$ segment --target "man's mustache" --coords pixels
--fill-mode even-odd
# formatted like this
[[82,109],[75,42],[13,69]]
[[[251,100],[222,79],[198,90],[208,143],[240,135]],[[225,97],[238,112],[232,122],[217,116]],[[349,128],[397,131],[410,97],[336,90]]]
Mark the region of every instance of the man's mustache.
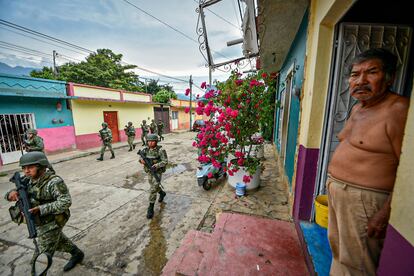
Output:
[[372,91],[372,89],[370,85],[362,85],[364,86],[359,86],[352,89],[351,92],[352,93],[357,93],[361,91]]

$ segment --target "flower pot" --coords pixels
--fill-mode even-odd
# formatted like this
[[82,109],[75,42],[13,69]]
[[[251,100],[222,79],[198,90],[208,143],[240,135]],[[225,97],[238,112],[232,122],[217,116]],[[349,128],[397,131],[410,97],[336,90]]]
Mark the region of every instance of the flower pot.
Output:
[[[244,167],[240,167],[240,168],[237,172],[232,175],[234,176],[228,175],[227,182],[227,183],[234,188],[236,188],[237,183],[243,183],[243,176],[249,174],[245,171]],[[252,190],[258,188],[260,184],[260,168],[258,168],[249,183],[246,183],[246,190]]]

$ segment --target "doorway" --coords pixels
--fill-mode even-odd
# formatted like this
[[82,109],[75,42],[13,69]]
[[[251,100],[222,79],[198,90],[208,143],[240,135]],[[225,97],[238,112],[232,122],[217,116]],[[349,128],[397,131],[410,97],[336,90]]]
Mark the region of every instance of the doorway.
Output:
[[109,129],[111,129],[113,138],[113,142],[118,142],[120,141],[118,125],[118,120],[117,111],[104,111],[104,123],[105,121],[108,125]]
[[24,152],[22,146],[26,130],[30,128],[35,128],[34,119],[34,114],[30,113],[23,114],[0,114],[0,139],[1,159],[3,164],[7,164],[17,162],[20,158]]

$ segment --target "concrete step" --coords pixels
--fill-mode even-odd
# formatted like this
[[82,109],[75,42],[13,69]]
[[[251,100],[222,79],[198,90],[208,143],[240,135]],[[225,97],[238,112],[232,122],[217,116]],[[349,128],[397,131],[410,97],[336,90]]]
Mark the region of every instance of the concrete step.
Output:
[[197,271],[200,263],[206,253],[205,247],[211,242],[211,234],[194,230],[190,230],[185,236],[180,246],[174,253],[164,268],[163,267],[162,275],[166,276],[175,275],[197,275]]

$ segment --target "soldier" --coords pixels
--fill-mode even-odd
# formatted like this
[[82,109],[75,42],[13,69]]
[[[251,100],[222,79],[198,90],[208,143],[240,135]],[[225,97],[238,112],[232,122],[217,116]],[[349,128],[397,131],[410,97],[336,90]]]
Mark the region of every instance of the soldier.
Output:
[[[158,139],[157,134],[148,134],[147,141],[148,145],[143,149],[143,153],[146,158],[150,159],[156,174],[158,175],[160,180],[163,172],[165,172],[168,161],[167,155],[166,151],[157,145]],[[148,178],[150,186],[149,206],[147,212],[147,218],[150,219],[154,216],[154,206],[158,192],[159,196],[158,202],[163,202],[163,201],[167,193],[163,190],[160,182],[158,182],[145,165],[144,159],[140,158],[139,162],[144,165],[144,169],[148,174]]]
[[157,134],[157,125],[154,120],[153,118],[151,121],[150,127],[149,125],[151,133],[152,134]]
[[[37,135],[38,134],[37,130],[33,129],[27,129],[26,134],[27,132],[27,140],[23,140],[23,148],[24,148],[26,152],[33,152],[35,151],[40,152],[44,152],[44,145],[43,138]],[[51,172],[55,173],[55,171],[49,161],[48,164],[48,168]]]
[[149,131],[149,127],[146,123],[146,120],[143,120],[141,126],[141,130],[142,130],[141,134],[142,146],[145,146],[146,144],[147,134],[148,136]]
[[110,159],[114,159],[115,157],[114,152],[112,146],[112,133],[110,129],[109,130],[108,125],[105,121],[103,124],[102,122],[102,128],[103,129],[99,130],[99,135],[102,141],[102,145],[100,155],[100,157],[96,159],[103,162],[103,158],[106,147],[108,147],[112,155]]
[[128,122],[128,124],[124,129],[125,133],[128,138],[128,142],[129,146],[130,147],[128,151],[133,151],[131,150],[135,149],[135,146],[133,142],[135,138],[136,134],[135,132],[135,128],[133,127],[132,122]]
[[[31,205],[29,212],[38,217],[38,223],[36,223],[36,228],[38,236],[39,252],[35,252],[31,261],[32,265],[40,254],[49,253],[52,257],[55,251],[66,252],[71,254],[71,258],[62,270],[66,271],[70,270],[84,259],[84,254],[62,231],[63,228],[70,216],[71,197],[68,188],[62,178],[46,170],[49,163],[44,153],[40,152],[30,152],[23,155],[20,159],[19,163],[26,177],[29,178],[28,193]],[[5,194],[5,199],[9,201],[19,201],[19,193],[15,190],[11,190]],[[32,275],[35,275],[34,266],[32,267]],[[16,219],[22,221],[24,219],[21,217]]]
[[163,133],[164,124],[160,118],[157,125],[158,134],[160,141],[165,139],[164,138],[162,135]]

